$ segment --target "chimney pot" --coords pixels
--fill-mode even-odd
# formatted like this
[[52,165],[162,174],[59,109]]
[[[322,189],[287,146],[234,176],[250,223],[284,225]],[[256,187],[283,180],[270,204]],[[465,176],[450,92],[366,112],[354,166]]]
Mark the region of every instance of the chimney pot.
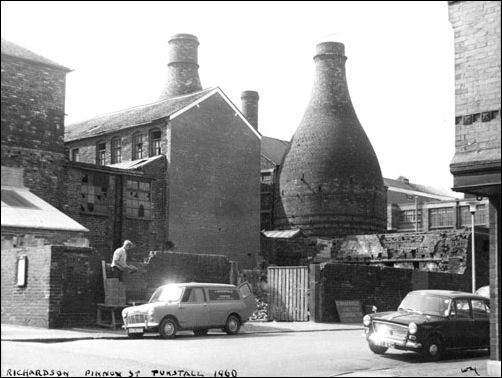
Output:
[[161,95],[161,99],[175,97],[195,92],[202,90],[198,72],[198,48],[199,42],[197,37],[193,35],[180,33],[174,35],[169,38],[168,78],[164,89]]
[[252,126],[257,130],[258,128],[258,108],[259,94],[255,91],[248,90],[241,93],[242,111],[243,114]]

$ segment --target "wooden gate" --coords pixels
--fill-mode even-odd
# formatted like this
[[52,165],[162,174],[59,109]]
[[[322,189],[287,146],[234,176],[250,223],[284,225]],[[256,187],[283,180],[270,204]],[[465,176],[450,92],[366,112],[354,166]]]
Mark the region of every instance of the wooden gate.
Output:
[[308,267],[298,266],[290,266],[286,267],[268,267],[269,304],[268,311],[269,320],[284,321],[308,321]]

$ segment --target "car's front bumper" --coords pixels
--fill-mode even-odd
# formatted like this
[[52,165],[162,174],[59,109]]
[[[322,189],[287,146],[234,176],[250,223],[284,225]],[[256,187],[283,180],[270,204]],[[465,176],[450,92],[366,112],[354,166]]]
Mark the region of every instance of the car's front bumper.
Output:
[[138,329],[136,328],[141,328],[145,331],[151,330],[158,329],[159,323],[155,322],[151,322],[145,321],[146,322],[132,323],[127,323],[127,322],[121,327],[125,329],[133,328]]
[[412,340],[407,337],[405,339],[401,338],[397,338],[391,337],[374,332],[368,334],[369,330],[366,330],[365,333],[368,341],[375,345],[385,347],[398,349],[405,350],[418,350],[422,348],[422,344],[414,340]]

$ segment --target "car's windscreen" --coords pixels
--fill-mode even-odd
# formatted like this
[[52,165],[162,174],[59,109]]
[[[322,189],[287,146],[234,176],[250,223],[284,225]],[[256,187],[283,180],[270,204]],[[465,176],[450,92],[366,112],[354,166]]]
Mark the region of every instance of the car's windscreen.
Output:
[[182,287],[169,285],[157,289],[153,294],[149,302],[149,303],[158,302],[170,302],[179,300],[183,291]]
[[408,294],[403,300],[399,306],[399,310],[404,310],[412,312],[420,313],[439,316],[446,316],[446,310],[448,310],[451,300],[450,298],[441,296],[421,294]]

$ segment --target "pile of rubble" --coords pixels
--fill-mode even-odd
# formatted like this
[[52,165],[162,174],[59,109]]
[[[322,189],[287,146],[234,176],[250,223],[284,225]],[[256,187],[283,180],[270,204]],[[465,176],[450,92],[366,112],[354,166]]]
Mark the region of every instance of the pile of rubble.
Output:
[[268,321],[268,303],[264,301],[264,298],[260,298],[257,296],[256,298],[257,308],[250,318],[251,321]]

